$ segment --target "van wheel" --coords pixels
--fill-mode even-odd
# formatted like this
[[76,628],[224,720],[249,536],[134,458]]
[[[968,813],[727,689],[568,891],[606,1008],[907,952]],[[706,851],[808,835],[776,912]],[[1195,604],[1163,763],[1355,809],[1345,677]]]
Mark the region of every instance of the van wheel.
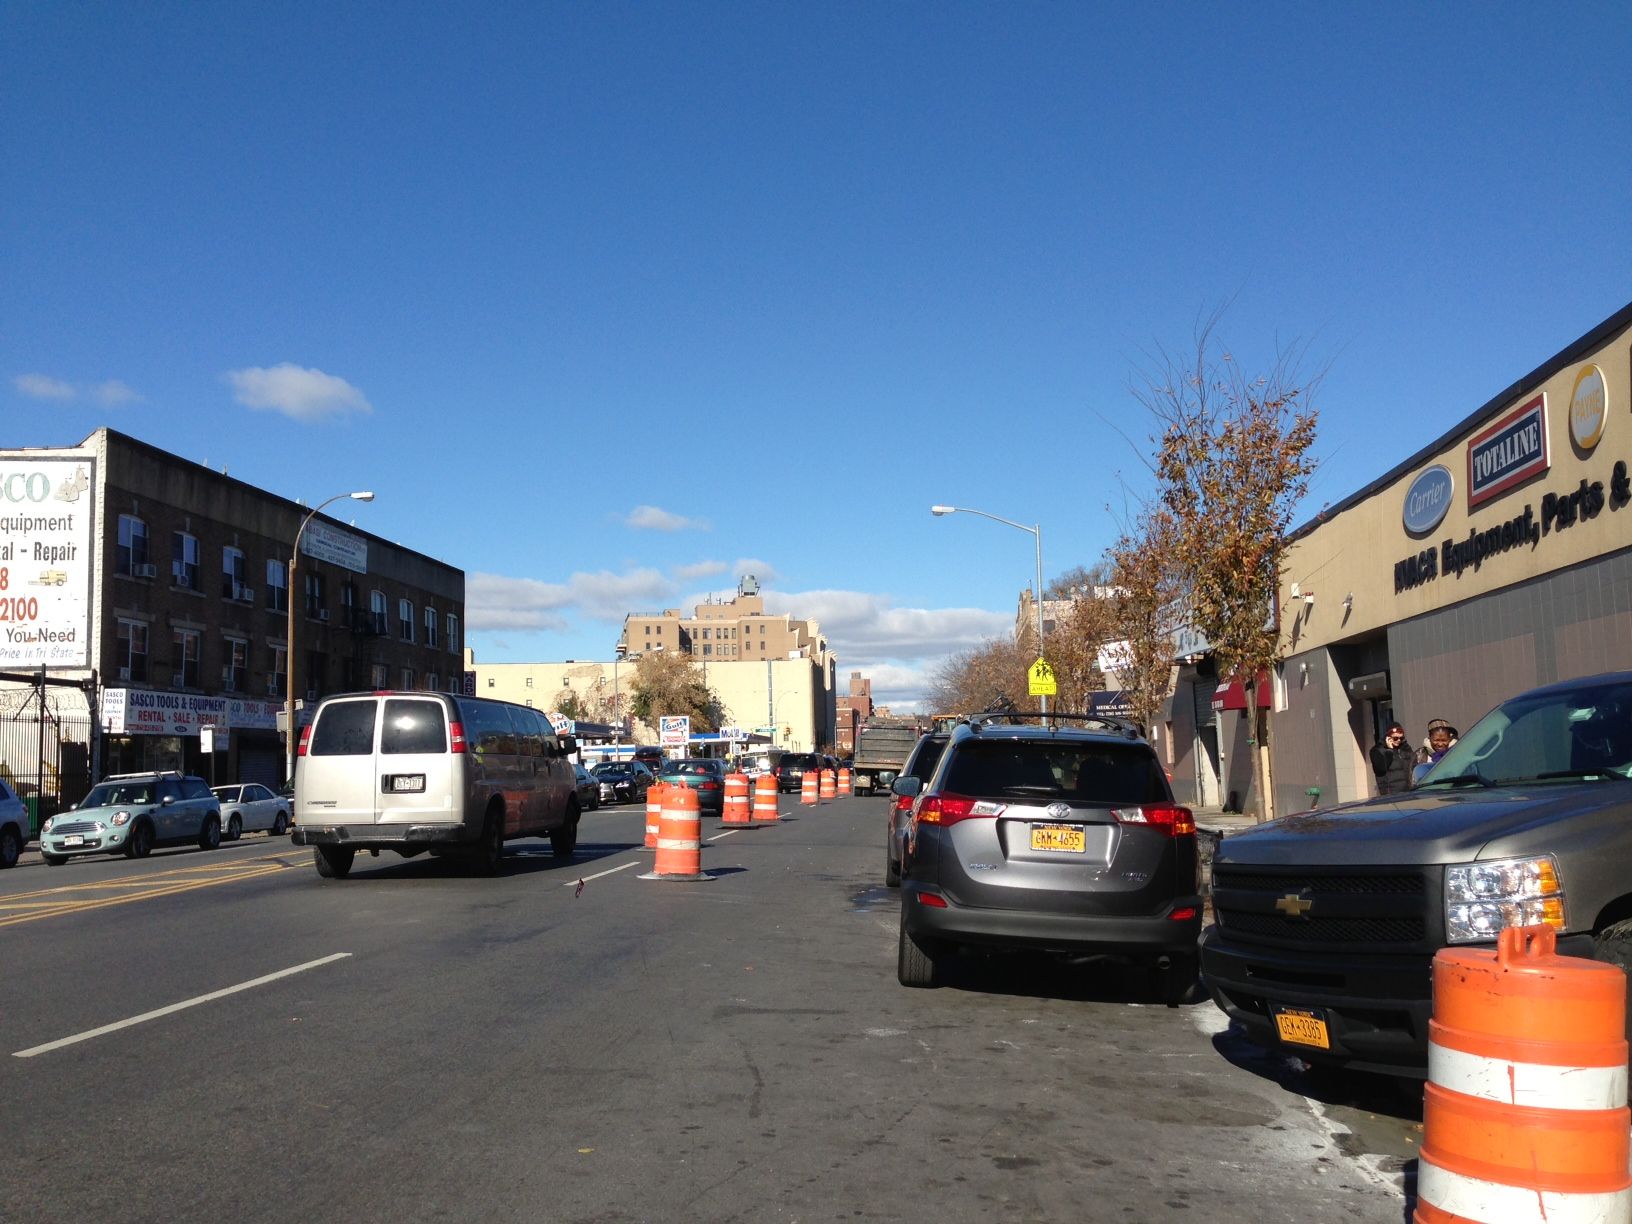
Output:
[[556,859],[566,861],[574,856],[576,848],[580,813],[574,808],[569,811],[567,822],[560,828],[551,832],[550,837],[552,852]]
[[501,870],[504,851],[502,814],[496,811],[490,811],[487,816],[476,856],[476,867],[480,875],[489,876],[497,875]]
[[14,867],[22,851],[21,840],[16,829],[8,825],[0,833],[0,870]]
[[328,846],[315,846],[314,851],[314,864],[320,877],[332,879],[344,879],[350,874],[356,852],[354,847]]

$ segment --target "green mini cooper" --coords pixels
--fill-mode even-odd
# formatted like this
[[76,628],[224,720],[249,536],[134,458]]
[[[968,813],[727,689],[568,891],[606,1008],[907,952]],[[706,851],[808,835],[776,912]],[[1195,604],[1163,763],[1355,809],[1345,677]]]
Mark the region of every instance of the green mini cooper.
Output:
[[221,839],[220,803],[203,779],[173,772],[111,775],[96,786],[72,810],[49,819],[42,826],[39,839],[42,858],[53,867],[65,863],[70,856],[97,853],[123,854],[131,858],[145,857],[155,846],[192,843],[207,851],[219,847]]

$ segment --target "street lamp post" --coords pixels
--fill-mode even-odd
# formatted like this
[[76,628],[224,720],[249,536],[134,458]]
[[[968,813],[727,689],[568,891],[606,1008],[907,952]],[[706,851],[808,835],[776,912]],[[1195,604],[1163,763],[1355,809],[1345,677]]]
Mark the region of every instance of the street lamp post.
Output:
[[375,498],[372,490],[338,494],[329,498],[306,514],[295,536],[287,571],[286,586],[287,612],[286,657],[286,781],[293,781],[297,741],[296,706],[296,666],[297,652],[296,629],[296,580],[300,544],[307,526],[322,509],[336,501],[348,498],[369,503]]
[[[933,515],[942,516],[960,512],[981,516],[1033,535],[1035,544],[1036,572],[1036,628],[1038,635],[1038,658],[1045,658],[1044,642],[1043,579],[1041,535],[1040,525],[1029,526],[977,509],[944,505],[935,505],[930,508]],[[1046,695],[1038,697],[1045,726],[1048,721],[1048,699]]]

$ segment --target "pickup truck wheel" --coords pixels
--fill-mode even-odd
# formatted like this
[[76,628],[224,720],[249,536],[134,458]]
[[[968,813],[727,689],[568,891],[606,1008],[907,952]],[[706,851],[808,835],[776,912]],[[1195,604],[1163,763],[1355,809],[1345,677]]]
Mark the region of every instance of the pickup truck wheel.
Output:
[[1632,971],[1632,918],[1612,924],[1596,934],[1594,938],[1594,960],[1616,965],[1624,970]]
[[940,985],[940,975],[936,955],[939,949],[932,941],[915,938],[908,930],[904,919],[900,926],[898,949],[898,981],[902,986],[918,988],[930,988]]
[[314,864],[320,877],[331,879],[344,879],[349,875],[355,858],[355,847],[325,846],[314,846]]
[[222,831],[219,817],[212,815],[207,818],[199,836],[198,845],[201,850],[213,850],[219,848],[222,838]]
[[886,855],[885,882],[887,887],[899,888],[901,881],[900,863],[890,854],[887,846]]
[[226,834],[227,841],[236,841],[240,839],[242,831],[241,820],[239,815],[235,814],[229,819]]
[[0,832],[0,870],[14,867],[22,851],[21,840],[15,828],[8,826]]

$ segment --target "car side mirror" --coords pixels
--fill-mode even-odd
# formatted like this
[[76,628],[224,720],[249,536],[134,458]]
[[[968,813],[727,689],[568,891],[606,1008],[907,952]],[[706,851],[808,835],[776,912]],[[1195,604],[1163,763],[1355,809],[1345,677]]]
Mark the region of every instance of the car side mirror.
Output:
[[923,790],[923,782],[915,776],[897,777],[890,785],[890,789],[893,794],[907,798],[914,798]]
[[160,806],[167,806],[172,805],[175,801],[175,797],[166,795],[160,801]]

